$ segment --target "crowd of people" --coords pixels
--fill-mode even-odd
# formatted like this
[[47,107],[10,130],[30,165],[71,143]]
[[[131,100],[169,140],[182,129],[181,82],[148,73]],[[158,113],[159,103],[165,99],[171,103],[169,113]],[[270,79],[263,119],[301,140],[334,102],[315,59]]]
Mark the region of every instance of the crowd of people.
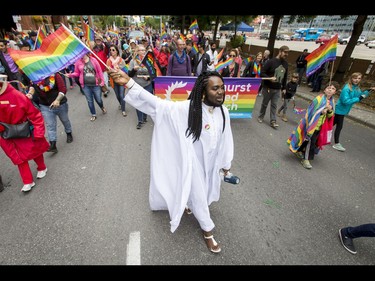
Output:
[[[263,123],[267,108],[270,102],[270,126],[275,129],[279,127],[276,116],[287,122],[286,113],[288,102],[292,101],[306,69],[307,49],[296,60],[296,72],[288,76],[288,59],[289,47],[285,45],[279,48],[279,53],[271,59],[268,50],[256,54],[251,62],[245,65],[239,47],[226,50],[219,58],[216,43],[207,41],[202,35],[195,40],[183,40],[178,33],[163,41],[156,36],[135,39],[131,38],[106,38],[98,33],[92,45],[92,50],[67,68],[52,74],[42,81],[29,81],[6,51],[8,47],[15,46],[4,40],[0,40],[0,57],[4,79],[0,81],[0,101],[9,101],[20,105],[19,110],[0,110],[0,121],[10,124],[17,124],[29,120],[32,125],[32,133],[28,138],[4,139],[1,134],[6,129],[0,125],[0,144],[5,153],[18,168],[24,185],[20,191],[28,192],[36,185],[28,161],[33,160],[37,165],[37,178],[45,178],[47,170],[43,154],[47,152],[57,153],[57,115],[63,124],[68,143],[73,142],[72,127],[68,114],[67,79],[71,90],[76,83],[86,98],[92,123],[97,117],[94,99],[103,114],[107,113],[102,96],[108,97],[112,87],[123,117],[127,116],[126,103],[136,108],[137,118],[136,129],[141,129],[149,116],[155,123],[151,155],[150,206],[151,210],[168,210],[171,220],[171,233],[176,230],[184,213],[194,214],[200,225],[208,249],[213,253],[219,253],[222,246],[214,239],[213,232],[215,225],[210,216],[209,206],[220,198],[221,171],[226,176],[230,171],[234,148],[228,109],[223,105],[225,98],[224,77],[254,77],[263,79],[258,96],[262,99],[258,122]],[[306,113],[288,139],[289,150],[301,159],[302,167],[312,169],[311,161],[323,146],[330,143],[326,133],[336,125],[334,149],[345,151],[339,140],[344,118],[349,112],[353,104],[367,97],[373,88],[364,91],[360,89],[361,73],[353,73],[341,92],[339,100],[336,105],[333,96],[340,88],[337,82],[330,80],[307,108]],[[143,62],[148,50],[153,53],[164,76],[197,76],[194,88],[186,101],[176,103],[160,99],[154,95],[153,77]],[[361,227],[356,233],[356,228],[344,228],[339,231],[340,241],[349,252],[356,253],[351,239],[374,234],[374,226]],[[232,59],[231,63],[217,73],[215,67],[219,62]],[[32,32],[29,44],[35,46],[35,39]],[[5,188],[0,175],[0,192]],[[277,109],[279,97],[284,103]],[[318,86],[320,92],[321,80],[316,80]],[[170,163],[175,163],[175,170],[171,169]],[[192,51],[195,44],[199,51]],[[166,146],[169,153],[163,153]],[[182,151],[190,151],[186,156]],[[47,139],[44,133],[47,128]]]

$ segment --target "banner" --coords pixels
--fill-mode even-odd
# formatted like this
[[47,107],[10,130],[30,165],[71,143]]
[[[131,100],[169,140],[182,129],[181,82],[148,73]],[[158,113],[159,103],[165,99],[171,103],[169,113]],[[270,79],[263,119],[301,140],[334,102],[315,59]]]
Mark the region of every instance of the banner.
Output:
[[[262,79],[260,78],[228,78],[224,77],[225,95],[225,100],[224,105],[228,108],[231,119],[238,118],[252,118],[252,113],[258,92]],[[186,100],[192,90],[197,77],[179,76],[157,76],[154,80],[155,95],[163,99],[178,101]]]

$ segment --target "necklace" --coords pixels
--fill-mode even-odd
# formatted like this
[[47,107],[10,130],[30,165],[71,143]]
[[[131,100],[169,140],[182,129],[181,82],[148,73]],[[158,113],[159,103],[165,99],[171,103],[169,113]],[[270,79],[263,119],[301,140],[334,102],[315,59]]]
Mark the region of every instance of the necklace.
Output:
[[44,80],[38,83],[37,84],[42,91],[47,92],[49,91],[54,87],[55,83],[55,75],[51,75],[49,78],[49,83],[48,85],[44,85],[47,83],[45,83],[46,81]]

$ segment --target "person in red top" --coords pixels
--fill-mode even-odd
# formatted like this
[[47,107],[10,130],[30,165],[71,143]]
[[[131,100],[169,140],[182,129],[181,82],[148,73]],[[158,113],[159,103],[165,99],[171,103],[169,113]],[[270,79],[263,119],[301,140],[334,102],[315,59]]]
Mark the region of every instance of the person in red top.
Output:
[[43,117],[39,109],[35,107],[29,98],[21,92],[17,90],[7,82],[7,78],[3,76],[0,79],[0,122],[11,124],[19,124],[24,122],[28,119],[34,127],[32,135],[26,138],[4,139],[1,133],[6,129],[0,124],[0,145],[5,153],[18,168],[24,185],[21,191],[25,192],[30,191],[33,186],[35,185],[28,161],[34,160],[37,165],[37,178],[41,178],[45,177],[47,170],[44,160],[43,153],[47,151],[50,146],[45,137],[45,125]]
[[163,43],[162,43],[160,51],[156,48],[153,49],[153,51],[157,60],[158,60],[161,67],[161,71],[164,77],[166,74],[168,65],[168,61],[170,56],[170,51],[168,45],[169,44],[165,42]]
[[103,86],[101,86],[102,93],[104,94],[104,97],[107,97],[109,93],[108,87],[107,86],[109,81],[107,72],[106,63],[109,56],[109,45],[103,42],[103,41],[102,37],[98,36],[95,39],[95,44],[93,48],[93,53],[94,53],[103,61],[101,62],[98,60],[104,76],[104,82],[105,82]]

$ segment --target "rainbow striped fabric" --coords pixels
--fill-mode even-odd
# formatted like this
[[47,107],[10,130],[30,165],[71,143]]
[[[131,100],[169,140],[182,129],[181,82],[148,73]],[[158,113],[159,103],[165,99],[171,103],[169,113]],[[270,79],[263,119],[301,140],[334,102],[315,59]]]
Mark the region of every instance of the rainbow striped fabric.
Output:
[[191,24],[189,28],[189,30],[199,29],[198,22],[197,24],[197,19],[195,19]]
[[162,75],[159,64],[156,58],[155,57],[153,52],[150,51],[149,50],[142,61],[142,64],[144,64],[148,70],[151,77],[153,78],[158,76],[162,76]]
[[219,61],[221,58],[224,52],[224,49],[226,48],[222,48],[222,49],[217,55],[215,59],[217,61]]
[[180,34],[180,39],[186,42],[186,40],[187,40],[185,35],[181,33]]
[[39,27],[37,36],[34,48],[34,50],[37,49],[39,49],[41,45],[43,40],[47,37],[46,33],[43,27]]
[[216,65],[215,66],[215,70],[218,72],[222,70],[224,68],[229,65],[233,62],[233,58],[230,58],[225,61],[221,62]]
[[193,40],[192,45],[193,45],[191,51],[194,55],[197,53],[198,53],[198,49],[197,45]]
[[126,73],[128,73],[129,69],[129,64],[125,64],[125,65],[121,70],[125,72]]
[[338,39],[338,35],[337,34],[333,37],[332,37],[330,41],[316,49],[310,54],[306,57],[307,63],[306,76],[309,76],[318,70],[324,63],[328,61],[332,61],[336,59],[336,55]]
[[167,34],[165,30],[163,30],[160,36],[160,40],[164,40],[165,39],[166,41],[167,37]]
[[32,82],[38,82],[51,75],[67,67],[71,64],[73,64],[82,57],[91,50],[67,28],[62,24],[56,31],[45,38],[42,43],[39,49],[31,51],[9,50],[9,54],[15,62],[29,78]]
[[247,57],[249,58],[244,59],[245,64],[247,65],[253,60],[252,57]]
[[95,41],[95,31],[87,24],[83,22],[84,23],[82,23],[85,34],[85,35],[87,42],[87,43],[89,47],[89,41]]

